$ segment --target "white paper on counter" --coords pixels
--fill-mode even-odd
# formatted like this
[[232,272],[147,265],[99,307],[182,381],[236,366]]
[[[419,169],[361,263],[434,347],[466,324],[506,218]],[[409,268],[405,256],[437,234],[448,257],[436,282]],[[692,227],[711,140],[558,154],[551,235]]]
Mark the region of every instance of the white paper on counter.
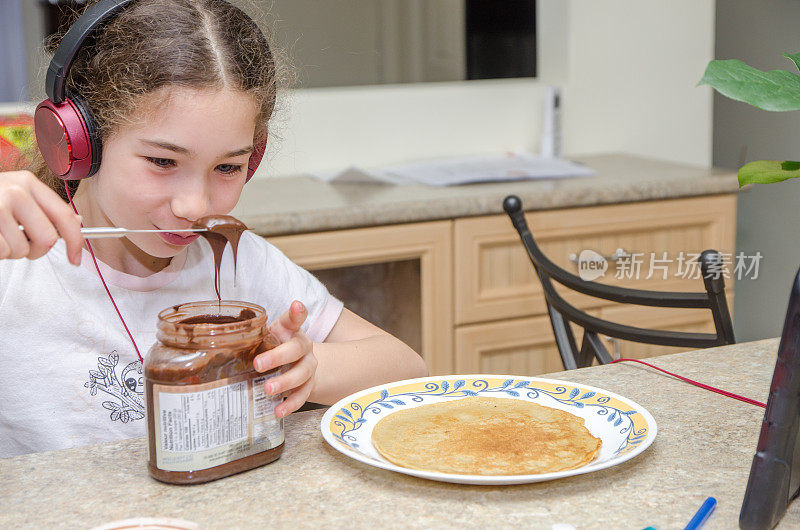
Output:
[[404,164],[382,168],[382,170],[395,176],[431,186],[447,186],[471,183],[509,181],[536,179],[551,179],[592,176],[597,173],[592,169],[577,163],[557,158],[546,158],[527,153],[509,153],[500,155],[490,155],[445,159]]
[[342,171],[317,173],[312,176],[324,181],[334,183],[388,184],[393,185],[415,183],[439,187],[473,183],[511,181],[537,179],[552,179],[593,176],[597,173],[589,167],[563,159],[542,157],[525,152],[428,160],[401,164],[375,169],[367,169],[351,166]]

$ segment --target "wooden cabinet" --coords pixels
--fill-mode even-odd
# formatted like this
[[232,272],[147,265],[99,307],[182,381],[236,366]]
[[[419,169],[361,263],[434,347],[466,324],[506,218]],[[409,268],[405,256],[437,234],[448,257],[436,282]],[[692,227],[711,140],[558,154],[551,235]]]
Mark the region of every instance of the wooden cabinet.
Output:
[[[628,279],[627,269],[620,280],[611,262],[604,277],[597,280],[605,283],[645,289],[674,290],[702,290],[702,283],[677,276],[677,258],[709,248],[732,252],[735,245],[735,196],[719,196],[583,208],[532,212],[525,214],[528,225],[542,250],[554,263],[577,274],[577,265],[569,259],[584,250],[593,250],[604,256],[611,256],[620,248],[631,254],[642,254],[643,262],[638,279]],[[455,318],[457,324],[462,324],[544,313],[545,308],[542,290],[518,236],[505,215],[456,220],[454,233],[455,255]],[[654,267],[649,279],[649,257],[652,252],[660,259],[665,251],[674,260],[665,272]],[[591,307],[605,302],[572,293],[567,299],[583,307]]]
[[[431,374],[453,373],[452,264],[452,221],[437,221],[285,236],[270,238],[271,242],[299,265],[313,272],[335,270],[333,275],[345,276],[349,267],[396,262],[418,261],[418,274],[411,277],[418,285],[411,285],[402,278],[390,279],[385,283],[386,297],[399,301],[404,314],[398,318],[409,337],[402,337],[410,344],[419,343],[418,351],[426,361]],[[354,296],[369,298],[374,296],[375,292],[363,292],[363,283],[356,279],[355,284],[342,292],[331,291],[342,299]],[[402,301],[410,297],[418,302],[418,307],[405,307]],[[393,312],[399,308],[392,306],[387,311]],[[387,328],[386,322],[374,322]],[[361,315],[370,320],[370,315]]]
[[[532,375],[563,370],[562,362],[554,340],[550,321],[548,315],[540,315],[457,327],[455,333],[455,372],[467,374],[485,374]],[[572,326],[577,340],[582,340],[582,329],[576,326]],[[598,312],[589,310],[590,315],[599,316]]]
[[[709,248],[732,254],[735,246],[736,196],[719,196],[548,211],[528,212],[526,219],[533,234],[545,254],[558,265],[578,274],[575,258],[585,249],[611,258],[620,248],[631,256],[624,267],[622,261],[610,261],[604,276],[595,280],[614,285],[660,290],[703,291],[702,280],[692,277],[692,257]],[[456,370],[503,366],[516,373],[530,375],[559,368],[552,365],[559,359],[548,318],[542,289],[517,235],[505,215],[455,220],[454,228],[455,276]],[[622,305],[561,289],[567,300],[602,318],[639,327],[685,331],[710,332],[714,330],[712,314],[707,310],[668,309]],[[639,357],[674,352],[679,349],[622,342],[609,340],[609,350],[627,356]],[[500,329],[513,331],[513,335],[529,337],[525,345],[503,349]],[[536,359],[520,360],[522,350]],[[729,295],[732,309],[732,282],[728,282]],[[490,339],[478,339],[485,334],[494,338],[495,349]],[[540,337],[548,337],[549,343],[538,342]]]
[[[701,332],[714,333],[715,329],[709,310],[699,309],[671,309],[614,304],[600,309],[600,318],[624,324],[655,329],[690,332]],[[605,337],[606,345],[611,355],[632,358],[643,358],[658,355],[662,355],[687,350],[682,348],[644,344]],[[732,301],[732,296],[729,296],[729,305]]]
[[[313,271],[371,263],[413,259],[419,261],[419,311],[420,351],[433,374],[452,373],[502,373],[530,375],[562,369],[548,318],[541,288],[517,235],[505,214],[425,223],[416,223],[278,237],[269,239],[297,263]],[[610,257],[622,248],[633,259],[611,261],[605,275],[596,281],[645,289],[703,291],[702,281],[687,274],[692,272],[692,256],[710,247],[731,255],[735,249],[736,198],[733,194],[533,212],[526,213],[529,226],[544,252],[557,264],[571,271],[578,271],[573,259],[586,249]],[[692,331],[714,331],[711,311],[650,308],[619,305],[569,292],[566,298],[600,317],[643,327]],[[636,358],[678,350],[674,349],[612,342],[608,348]],[[395,290],[400,298],[409,290],[408,284],[399,283]],[[638,278],[630,264],[635,261],[640,256]],[[732,309],[732,280],[727,285]]]

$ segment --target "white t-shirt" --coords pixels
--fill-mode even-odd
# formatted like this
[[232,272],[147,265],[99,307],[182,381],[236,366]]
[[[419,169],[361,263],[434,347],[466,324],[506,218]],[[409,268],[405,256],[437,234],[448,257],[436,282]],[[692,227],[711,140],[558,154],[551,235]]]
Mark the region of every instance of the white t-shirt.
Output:
[[[0,260],[0,458],[33,452],[66,448],[145,435],[143,370],[139,359],[101,283],[89,253],[84,249],[81,267],[69,264],[63,239],[38,260]],[[262,238],[246,231],[239,244],[235,282],[231,249],[227,246],[222,260],[220,290],[223,299],[249,301],[265,307],[270,323],[285,312],[295,298],[305,304],[309,313],[303,329],[314,342],[323,342],[341,314],[342,306],[315,277],[292,262]],[[215,299],[213,258],[209,244],[201,237],[165,269],[145,278],[120,273],[99,262],[101,272],[144,358],[155,339],[158,312],[179,303]]]

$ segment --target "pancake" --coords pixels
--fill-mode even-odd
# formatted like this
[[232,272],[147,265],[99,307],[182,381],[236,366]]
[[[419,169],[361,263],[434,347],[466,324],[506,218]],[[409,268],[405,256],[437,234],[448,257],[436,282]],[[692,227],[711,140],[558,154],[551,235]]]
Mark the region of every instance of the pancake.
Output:
[[512,475],[537,474],[562,471],[580,467],[595,459],[600,450],[602,440],[591,435],[581,418],[563,411],[520,400],[482,397],[470,397],[462,399],[417,407],[392,413],[377,423],[372,434],[372,443],[381,455],[394,464],[411,469],[456,474],[487,475]]

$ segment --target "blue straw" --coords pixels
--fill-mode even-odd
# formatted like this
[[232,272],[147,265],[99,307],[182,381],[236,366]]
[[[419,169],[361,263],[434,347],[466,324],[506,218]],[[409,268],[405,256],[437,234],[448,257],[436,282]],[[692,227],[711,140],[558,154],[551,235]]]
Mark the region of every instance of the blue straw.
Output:
[[689,522],[684,530],[696,530],[701,527],[712,513],[715,507],[717,502],[714,497],[708,497],[701,506]]

